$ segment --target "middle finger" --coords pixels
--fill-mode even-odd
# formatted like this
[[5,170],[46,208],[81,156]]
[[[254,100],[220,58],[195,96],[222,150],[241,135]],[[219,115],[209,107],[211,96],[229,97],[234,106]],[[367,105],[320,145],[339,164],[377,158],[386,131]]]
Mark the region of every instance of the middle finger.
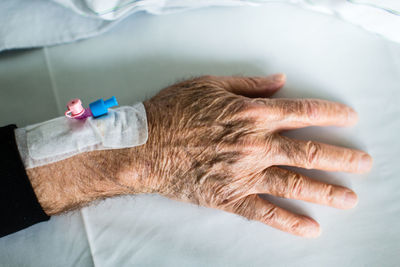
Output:
[[256,193],[261,194],[269,194],[281,197],[296,199],[334,207],[344,209],[353,208],[357,203],[357,195],[349,189],[344,187],[321,182],[295,172],[277,167],[270,167],[263,171],[258,183],[256,183],[255,188]]
[[341,171],[355,173],[364,173],[370,170],[372,166],[372,157],[363,151],[335,146],[311,141],[296,140],[280,135],[276,135],[277,140],[277,145],[276,154],[274,158],[275,164],[273,165],[285,165],[299,167],[309,169],[318,169],[328,171]]

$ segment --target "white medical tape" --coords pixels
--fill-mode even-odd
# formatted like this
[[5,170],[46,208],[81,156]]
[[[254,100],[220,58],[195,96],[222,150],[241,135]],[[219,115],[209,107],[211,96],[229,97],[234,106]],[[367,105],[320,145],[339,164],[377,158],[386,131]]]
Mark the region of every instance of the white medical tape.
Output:
[[146,143],[148,135],[146,112],[143,103],[137,103],[132,106],[124,106],[114,109],[110,109],[107,115],[94,119],[92,116],[84,120],[77,120],[64,117],[59,117],[51,120],[17,129],[15,131],[16,142],[23,162],[26,169],[37,167],[56,162],[70,157],[80,153],[96,150],[116,149],[127,148],[141,145]]

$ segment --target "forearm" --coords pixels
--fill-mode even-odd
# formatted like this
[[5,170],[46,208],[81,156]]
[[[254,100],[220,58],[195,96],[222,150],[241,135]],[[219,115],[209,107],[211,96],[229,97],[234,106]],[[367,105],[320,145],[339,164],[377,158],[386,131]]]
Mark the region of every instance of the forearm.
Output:
[[132,191],[118,181],[123,163],[135,159],[130,157],[129,149],[144,144],[147,138],[147,124],[144,106],[140,102],[130,106],[123,106],[111,111],[107,115],[98,119],[90,118],[83,120],[75,120],[62,117],[35,125],[28,126],[16,132],[17,142],[28,176],[38,200],[46,214],[51,215],[77,208],[87,204],[92,201],[117,195],[131,193]]
[[121,162],[117,155],[123,155],[117,150],[104,150],[83,153],[67,159],[58,162],[26,170],[28,176],[40,204],[47,215],[52,215],[75,209],[84,206],[93,201],[119,195],[133,193],[134,191],[126,186],[122,185],[119,181],[119,175],[121,171],[117,162]]

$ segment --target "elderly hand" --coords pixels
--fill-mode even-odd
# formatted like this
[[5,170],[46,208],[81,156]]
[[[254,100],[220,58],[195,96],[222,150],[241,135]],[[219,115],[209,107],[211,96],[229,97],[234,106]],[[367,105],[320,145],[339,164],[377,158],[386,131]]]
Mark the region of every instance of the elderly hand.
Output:
[[366,172],[371,168],[372,158],[364,152],[310,141],[295,140],[279,135],[279,131],[309,126],[325,126],[329,125],[346,126],[354,124],[357,120],[357,115],[352,109],[342,104],[312,99],[272,99],[266,98],[283,86],[285,75],[275,75],[270,77],[216,77],[208,76],[182,82],[165,89],[145,103],[149,130],[149,139],[145,145],[132,148],[92,151],[79,154],[61,161],[26,170],[38,200],[46,214],[52,215],[75,209],[99,199],[117,195],[137,193],[158,193],[170,198],[228,211],[291,233],[306,237],[317,237],[320,232],[318,223],[311,218],[286,211],[261,198],[257,194],[270,194],[281,197],[298,199],[345,209],[355,207],[358,197],[348,188],[316,181],[297,173],[276,166],[283,165],[332,171],[344,171],[358,173]]
[[317,237],[320,233],[319,224],[311,218],[289,212],[261,198],[258,194],[269,194],[281,197],[297,199],[344,209],[353,208],[357,203],[357,195],[351,190],[344,187],[320,182],[295,172],[278,167],[280,165],[294,166],[309,169],[363,173],[371,169],[372,159],[366,152],[309,141],[294,140],[280,135],[279,131],[310,126],[350,126],[357,122],[357,114],[353,109],[343,104],[314,99],[275,99],[267,98],[284,85],[286,76],[279,74],[268,77],[224,77],[206,76],[176,84],[163,90],[158,94],[144,103],[148,117],[149,139],[145,145],[118,152],[119,183],[129,187],[139,193],[157,193],[173,199],[189,202],[238,214],[247,218],[258,221],[287,232],[306,237]]

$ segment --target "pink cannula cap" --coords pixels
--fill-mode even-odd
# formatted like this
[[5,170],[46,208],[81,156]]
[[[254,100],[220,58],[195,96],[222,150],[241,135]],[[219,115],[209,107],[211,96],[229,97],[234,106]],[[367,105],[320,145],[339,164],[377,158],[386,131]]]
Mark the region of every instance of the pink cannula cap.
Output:
[[81,100],[76,98],[71,100],[67,103],[67,109],[69,109],[65,112],[65,116],[70,117],[68,118],[73,118],[77,117],[81,115],[85,112],[85,109],[83,108]]

